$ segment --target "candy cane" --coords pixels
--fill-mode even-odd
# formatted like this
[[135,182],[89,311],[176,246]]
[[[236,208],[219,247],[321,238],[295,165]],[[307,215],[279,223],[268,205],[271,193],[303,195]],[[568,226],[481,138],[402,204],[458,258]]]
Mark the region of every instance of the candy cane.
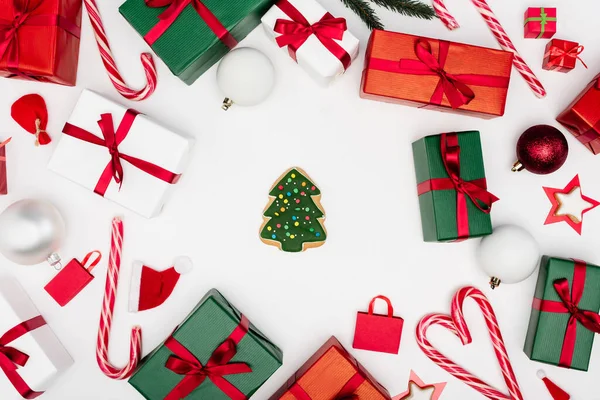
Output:
[[84,0],[92,26],[103,63],[112,83],[120,94],[129,100],[138,101],[146,99],[155,91],[157,80],[157,74],[155,65],[151,54],[147,53],[143,53],[140,58],[146,75],[147,83],[143,89],[137,91],[127,86],[119,72],[114,59],[98,9],[95,0]]
[[[542,84],[518,52],[513,43],[488,5],[485,0],[471,0],[486,22],[491,31],[499,43],[503,50],[514,53],[513,63],[516,68],[523,77],[537,97],[542,98],[546,96],[546,91]],[[459,25],[455,18],[450,14],[444,4],[443,0],[433,0],[433,6],[437,15],[449,30],[457,29]]]
[[130,356],[128,364],[124,368],[120,369],[113,366],[108,360],[108,354],[109,338],[111,327],[119,276],[123,237],[123,224],[120,218],[114,218],[112,222],[112,228],[111,245],[104,297],[98,332],[96,357],[99,366],[103,373],[110,378],[119,380],[127,378],[131,376],[140,360],[141,352],[141,327],[135,326],[132,330],[130,340]]
[[[417,326],[416,335],[418,344],[427,357],[451,374],[476,390],[489,399],[496,400],[524,400],[507,353],[497,319],[492,307],[485,295],[479,290],[473,287],[466,287],[459,290],[454,297],[451,307],[451,315],[434,314],[424,317]],[[462,307],[465,299],[469,297],[476,301],[482,311],[503,376],[509,391],[509,396],[494,388],[456,364],[433,347],[426,335],[427,329],[433,325],[441,325],[459,337],[464,345],[471,343],[472,339],[464,318]]]

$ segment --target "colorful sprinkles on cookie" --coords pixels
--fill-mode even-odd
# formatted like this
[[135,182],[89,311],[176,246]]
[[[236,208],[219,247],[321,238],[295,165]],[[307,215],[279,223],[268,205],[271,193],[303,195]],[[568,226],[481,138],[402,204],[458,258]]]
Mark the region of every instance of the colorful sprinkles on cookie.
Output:
[[260,233],[262,241],[270,245],[277,246],[282,250],[288,252],[300,252],[308,248],[321,246],[326,241],[326,231],[321,222],[326,218],[320,202],[320,191],[307,174],[301,168],[291,168],[283,174],[272,188],[269,194],[271,200],[263,214],[264,221]]

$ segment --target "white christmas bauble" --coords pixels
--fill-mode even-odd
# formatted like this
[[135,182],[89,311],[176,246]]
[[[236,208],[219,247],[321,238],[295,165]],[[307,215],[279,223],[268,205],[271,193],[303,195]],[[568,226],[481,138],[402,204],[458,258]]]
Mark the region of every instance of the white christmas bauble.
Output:
[[225,111],[233,104],[237,104],[243,106],[252,106],[260,103],[266,99],[272,91],[275,81],[275,71],[273,65],[268,57],[258,50],[251,48],[239,48],[233,50],[223,57],[218,67],[217,74],[217,82],[220,88],[226,97],[222,107]]
[[479,265],[492,279],[490,283],[493,289],[502,282],[508,284],[520,282],[528,278],[537,268],[540,256],[538,244],[534,238],[529,232],[522,228],[514,225],[503,225],[494,229],[492,234],[482,239],[477,250],[477,260]]
[[49,202],[40,200],[27,199],[15,202],[0,214],[0,252],[8,259],[17,264],[24,265],[34,265],[47,261],[53,265],[61,260],[55,252],[59,249],[65,236],[65,225],[62,217],[58,210]]

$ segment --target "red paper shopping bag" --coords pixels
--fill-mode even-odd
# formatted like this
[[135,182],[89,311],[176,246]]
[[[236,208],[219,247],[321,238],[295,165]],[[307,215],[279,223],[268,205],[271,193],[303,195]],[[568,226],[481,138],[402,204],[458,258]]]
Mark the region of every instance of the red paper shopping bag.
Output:
[[[370,303],[368,313],[358,311],[357,316],[353,348],[358,349],[389,353],[398,354],[402,334],[403,322],[402,318],[393,316],[393,308],[390,300],[386,296],[379,295],[372,299]],[[387,315],[374,314],[374,307],[376,299],[382,299],[387,303],[388,309]]]
[[[94,251],[87,254],[81,263],[76,259],[72,259],[44,288],[52,298],[62,307],[66,305],[90,283],[94,277],[91,273],[92,269],[101,261],[101,253],[98,251]],[[86,267],[91,258],[96,253],[96,258]]]

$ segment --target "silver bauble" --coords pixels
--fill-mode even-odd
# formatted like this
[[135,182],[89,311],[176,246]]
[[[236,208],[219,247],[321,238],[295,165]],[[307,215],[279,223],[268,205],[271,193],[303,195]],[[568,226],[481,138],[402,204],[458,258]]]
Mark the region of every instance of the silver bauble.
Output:
[[65,224],[60,213],[51,203],[42,200],[27,199],[14,202],[0,216],[0,253],[13,262],[22,265],[36,265],[57,256],[55,252],[59,249],[65,236]]

